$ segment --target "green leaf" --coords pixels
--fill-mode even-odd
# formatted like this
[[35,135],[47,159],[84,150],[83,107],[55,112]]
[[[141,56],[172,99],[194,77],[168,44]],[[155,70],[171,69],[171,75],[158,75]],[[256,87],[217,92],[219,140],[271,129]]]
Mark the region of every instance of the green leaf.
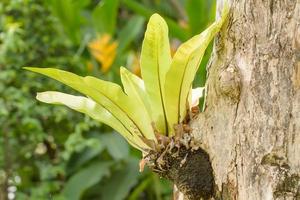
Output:
[[127,68],[121,67],[120,69],[121,79],[124,89],[127,95],[134,100],[135,99],[138,104],[136,105],[139,106],[141,110],[142,109],[145,114],[151,116],[151,110],[149,100],[147,99],[147,95],[145,90],[144,81],[137,76],[126,69]]
[[88,76],[84,78],[84,82],[89,86],[95,89],[102,94],[106,96],[118,105],[121,110],[127,114],[130,119],[132,119],[132,120],[140,132],[142,137],[146,139],[156,141],[156,139],[153,128],[151,124],[151,120],[149,116],[144,112],[144,110],[137,106],[138,102],[134,99],[130,97],[125,94],[120,86],[114,83],[101,80],[94,77]]
[[115,31],[116,24],[117,18],[117,13],[119,5],[119,0],[101,0],[93,11],[92,16],[94,25],[97,29],[98,32],[103,33],[108,33],[111,35],[113,35]]
[[118,53],[120,54],[124,53],[124,51],[132,41],[136,39],[139,34],[143,29],[144,21],[145,21],[143,17],[139,16],[133,16],[127,23],[123,29],[118,33]]
[[[154,133],[150,123],[144,118],[148,116],[146,116],[135,106],[135,102],[132,102],[130,98],[122,91],[121,87],[116,84],[105,81],[91,77],[82,77],[72,73],[65,71],[56,69],[48,68],[39,68],[27,67],[25,69],[42,74],[59,81],[88,96],[100,105],[106,109],[128,129],[134,139],[135,144],[139,146],[145,146],[142,141],[140,137],[144,137],[147,139],[156,141]],[[144,134],[148,136],[146,138]]]
[[216,34],[220,29],[228,14],[229,10],[228,4],[225,4],[222,14],[221,19],[215,22],[208,28],[200,34],[195,36],[186,42],[181,45],[178,49],[173,58],[170,69],[166,74],[165,87],[165,102],[169,132],[170,135],[174,135],[174,125],[182,122],[186,116],[186,112],[189,108],[188,103],[188,98],[191,87],[196,73],[206,49],[210,42]]
[[70,178],[67,182],[63,191],[64,196],[68,199],[77,200],[79,200],[82,195],[83,195],[84,191],[94,185],[100,181],[101,181],[104,176],[108,176],[110,174],[110,170],[109,169],[112,164],[112,162],[105,162],[101,161],[93,164],[81,170]]
[[[142,4],[142,3],[135,0],[123,0],[122,3],[129,9],[133,11],[137,14],[138,14],[147,18],[151,17],[151,16],[155,11],[147,6]],[[166,21],[170,29],[170,34],[175,37],[181,40],[182,41],[186,40],[188,37],[187,31],[178,25],[178,23],[172,19],[164,16],[164,18]]]
[[98,144],[96,146],[88,147],[84,148],[82,151],[73,153],[67,163],[66,168],[66,174],[68,175],[75,172],[76,171],[85,164],[90,161],[97,156],[101,154],[101,153],[105,148],[105,144],[99,141],[98,140]]
[[88,98],[80,96],[76,96],[63,93],[59,92],[50,91],[46,92],[38,93],[36,98],[40,101],[46,103],[53,104],[64,105],[72,109],[85,114],[96,120],[101,122],[113,128],[117,131],[124,137],[126,138],[131,145],[138,149],[142,151],[147,147],[146,145],[136,144],[136,140],[140,141],[140,138],[133,136],[120,121],[116,118],[106,109],[92,100]]
[[[139,198],[146,189],[149,188],[149,184],[150,185],[152,181],[152,177],[148,177],[144,179],[143,179],[141,183],[140,182],[138,186],[135,186],[134,190],[131,192],[129,198],[128,196],[128,200],[135,200],[139,199]],[[158,198],[157,200],[159,200]]]
[[151,107],[152,119],[154,119],[155,125],[157,130],[162,134],[167,134],[167,126],[165,114],[164,101],[164,91],[163,87],[165,83],[165,76],[170,66],[171,61],[171,57],[168,34],[168,28],[166,22],[157,14],[153,14],[148,23],[143,43],[141,55],[141,73],[143,78],[150,103]]
[[62,24],[65,32],[73,42],[78,43],[76,44],[80,43],[81,35],[81,31],[80,27],[84,24],[84,19],[81,15],[84,8],[89,2],[89,0],[76,1],[72,0],[63,0],[65,1],[57,0],[48,0],[50,1],[45,1],[45,3],[49,4],[53,12],[58,18]]
[[192,35],[199,34],[201,30],[203,30],[207,25],[207,23],[211,21],[211,15],[208,13],[212,13],[215,14],[215,1],[208,1],[190,0],[186,0],[185,3],[185,9],[188,16],[189,28],[192,34]]
[[125,199],[128,194],[135,184],[137,184],[139,175],[138,170],[138,160],[136,159],[130,158],[132,159],[129,159],[126,166],[120,170],[113,173],[112,177],[108,180],[103,185],[100,189],[103,198],[101,199],[114,200],[118,200]]
[[108,134],[103,134],[99,135],[99,138],[103,143],[106,147],[107,150],[114,160],[119,160],[127,158],[129,155],[129,147],[125,140],[119,135],[114,133],[110,133]]

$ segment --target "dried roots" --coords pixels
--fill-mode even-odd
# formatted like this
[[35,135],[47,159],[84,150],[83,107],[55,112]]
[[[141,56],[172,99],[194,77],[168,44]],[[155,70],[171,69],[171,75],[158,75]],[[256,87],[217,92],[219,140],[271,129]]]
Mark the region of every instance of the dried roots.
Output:
[[144,156],[143,160],[147,166],[149,166],[153,171],[157,173],[162,177],[166,178],[172,181],[185,196],[190,200],[209,199],[213,195],[214,189],[214,181],[212,168],[210,163],[208,154],[204,150],[199,147],[199,143],[189,134],[185,134],[180,138],[162,138],[157,146],[157,151],[153,151]]

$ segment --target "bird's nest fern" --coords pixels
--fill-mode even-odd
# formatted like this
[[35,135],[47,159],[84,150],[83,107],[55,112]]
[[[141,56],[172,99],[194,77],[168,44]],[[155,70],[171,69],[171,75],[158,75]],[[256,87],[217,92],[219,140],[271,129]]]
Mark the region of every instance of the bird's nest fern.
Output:
[[[172,180],[178,185],[181,190],[188,194],[192,186],[184,183],[191,175],[177,180],[183,174],[184,168],[187,173],[192,173],[191,165],[197,165],[197,163],[185,164],[187,159],[196,160],[194,153],[206,155],[198,162],[209,162],[208,157],[189,134],[188,121],[193,116],[192,108],[196,105],[199,98],[202,94],[202,88],[192,89],[192,83],[202,58],[209,43],[220,29],[228,13],[228,6],[226,5],[223,10],[221,18],[200,34],[193,37],[180,46],[173,57],[171,57],[167,25],[163,18],[157,14],[152,15],[149,21],[143,42],[140,62],[142,79],[121,66],[120,71],[123,88],[119,85],[90,76],[83,77],[66,71],[52,68],[41,68],[27,67],[25,69],[45,75],[73,88],[86,96],[76,96],[54,91],[41,92],[37,94],[37,99],[46,103],[64,105],[72,109],[85,114],[94,119],[110,126],[118,132],[134,147],[143,152],[144,157],[141,163],[141,170],[145,164],[161,175]],[[193,191],[191,198],[206,197]],[[211,175],[211,171],[207,172]]]

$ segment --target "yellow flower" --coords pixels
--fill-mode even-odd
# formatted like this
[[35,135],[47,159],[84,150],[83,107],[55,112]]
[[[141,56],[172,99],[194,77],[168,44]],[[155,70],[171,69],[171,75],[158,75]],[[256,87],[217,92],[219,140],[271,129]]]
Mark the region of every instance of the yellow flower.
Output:
[[89,49],[91,53],[96,60],[101,63],[101,71],[104,73],[108,71],[113,63],[115,59],[116,55],[116,51],[118,44],[116,41],[111,42],[111,37],[109,34],[105,34],[92,41],[88,44]]

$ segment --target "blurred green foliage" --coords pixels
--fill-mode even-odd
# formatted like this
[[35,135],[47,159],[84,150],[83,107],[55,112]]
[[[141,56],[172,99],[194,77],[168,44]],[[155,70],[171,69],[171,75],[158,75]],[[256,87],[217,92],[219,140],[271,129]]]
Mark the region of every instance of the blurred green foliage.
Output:
[[[90,74],[110,81],[119,82],[119,67],[123,65],[134,71],[138,66],[135,61],[138,57],[145,28],[145,23],[151,14],[158,12],[167,20],[170,30],[172,48],[176,49],[179,44],[195,34],[199,33],[213,21],[215,10],[215,1],[189,0],[172,0],[168,1],[158,0],[63,0],[1,0],[0,5],[0,145],[0,199],[8,196],[12,199],[24,200],[57,199],[103,199],[116,200],[155,199],[159,200],[170,199],[172,191],[171,185],[147,170],[142,173],[138,173],[138,162],[141,157],[140,153],[130,148],[124,140],[110,128],[102,125],[81,114],[71,111],[64,107],[54,106],[39,103],[34,99],[35,91],[56,90],[72,93],[75,92],[52,80],[21,70],[25,66],[32,66],[57,67],[83,75]],[[117,42],[116,56],[110,69],[106,74],[101,71],[101,63],[92,56],[88,48],[89,43],[104,34],[109,34],[112,40]],[[195,84],[203,85],[205,81],[205,66],[209,58],[209,52],[203,59]]]

